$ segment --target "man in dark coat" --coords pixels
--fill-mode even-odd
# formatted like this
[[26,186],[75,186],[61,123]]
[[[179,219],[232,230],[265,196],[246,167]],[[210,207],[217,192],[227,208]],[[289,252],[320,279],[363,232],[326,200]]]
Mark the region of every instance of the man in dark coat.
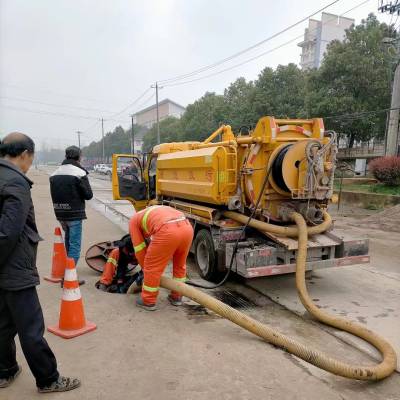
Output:
[[57,370],[57,363],[54,355],[43,336],[44,332],[44,323],[42,311],[36,290],[39,280],[38,272],[36,266],[36,256],[38,243],[41,239],[36,226],[34,209],[30,191],[33,183],[26,176],[34,157],[34,142],[26,135],[16,132],[7,135],[0,144],[0,389],[9,386],[22,370],[16,360],[15,334],[18,334],[22,349],[29,366],[35,378],[39,392],[51,392],[71,390],[81,385],[79,380],[60,376]]
[[66,154],[65,159],[62,164],[50,177],[50,186],[54,209],[57,220],[59,221],[65,233],[65,245],[69,257],[74,259],[76,266],[80,257],[82,234],[82,220],[86,219],[85,204],[85,200],[90,200],[93,196],[90,184],[88,178],[88,172],[80,165],[81,151],[77,146],[71,146],[66,149]]

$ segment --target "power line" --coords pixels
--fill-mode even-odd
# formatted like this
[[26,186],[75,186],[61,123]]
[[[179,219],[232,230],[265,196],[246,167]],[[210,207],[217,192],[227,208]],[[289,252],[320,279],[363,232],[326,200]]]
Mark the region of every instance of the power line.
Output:
[[240,56],[258,47],[282,34],[286,32],[309,19],[328,8],[341,0],[336,0],[307,16],[280,31],[261,41],[238,52],[230,56],[218,61],[214,63],[203,67],[188,73],[180,75],[170,78],[158,81],[158,82],[162,84],[171,82],[187,78],[191,76],[196,75],[209,69],[215,68],[215,67],[224,63]]
[[[248,63],[262,57],[279,49],[303,37],[303,34],[289,40],[279,45],[274,48],[268,50],[250,58],[232,66],[226,68],[207,75],[190,80],[176,83],[166,84],[163,86],[169,87],[178,86],[191,83],[197,81],[218,75]],[[355,6],[339,15],[342,16],[367,3],[372,0],[364,0],[364,1]],[[326,24],[331,21],[336,20],[336,17],[328,20],[323,24]],[[316,29],[309,31],[312,32],[318,30]]]
[[87,111],[101,112],[104,113],[115,113],[115,111],[103,110],[104,109],[91,108],[76,106],[64,105],[53,103],[44,102],[40,101],[23,98],[15,97],[4,96],[0,96],[0,98],[8,100],[18,101],[31,103],[36,104],[51,106],[53,107],[68,108]]
[[19,111],[27,112],[46,115],[50,115],[64,117],[68,118],[85,119],[92,120],[96,119],[95,117],[91,117],[82,115],[70,114],[40,110],[29,109],[25,108],[12,106],[4,105],[0,105],[0,107],[5,108],[11,109]]
[[[12,106],[1,104],[0,103],[0,108],[6,108],[18,111],[28,112],[38,114],[47,115],[58,116],[68,118],[77,119],[98,120],[98,118],[96,117],[84,115],[55,112],[50,111],[46,110],[39,110],[20,107]],[[125,123],[127,121],[125,120],[111,119],[107,119],[109,120],[117,122]]]
[[39,91],[51,94],[55,96],[68,98],[72,98],[84,100],[94,102],[105,102],[98,99],[94,99],[75,95],[65,94],[47,89],[34,87],[28,88],[13,84],[12,84],[5,82],[0,82],[0,86],[7,86],[11,88],[22,90],[30,90]]
[[368,115],[373,115],[375,114],[387,112],[400,109],[400,107],[396,107],[394,108],[387,108],[375,110],[357,112],[353,113],[346,114],[342,114],[327,116],[323,117],[324,120],[338,118],[343,118],[347,120],[345,121],[349,120],[348,117],[355,120],[361,117],[364,117]]
[[121,111],[114,114],[110,117],[113,117],[121,114],[128,110],[130,108],[145,96],[151,89],[151,87],[150,87],[147,89],[131,103],[128,105],[122,110]]
[[137,106],[137,110],[138,110],[148,103],[151,99],[152,99],[157,95],[154,93],[152,93],[151,96],[150,95],[147,99]]

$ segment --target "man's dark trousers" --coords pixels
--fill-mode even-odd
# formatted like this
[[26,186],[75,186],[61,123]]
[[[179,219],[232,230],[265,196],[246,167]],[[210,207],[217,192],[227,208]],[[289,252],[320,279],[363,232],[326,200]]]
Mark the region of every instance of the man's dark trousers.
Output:
[[0,378],[6,378],[14,374],[18,368],[16,358],[16,350],[14,338],[17,333],[26,359],[33,374],[36,379],[36,386],[41,387],[46,386],[58,379],[57,363],[54,355],[43,336],[44,330],[44,323],[42,311],[35,287],[13,291],[0,289]]

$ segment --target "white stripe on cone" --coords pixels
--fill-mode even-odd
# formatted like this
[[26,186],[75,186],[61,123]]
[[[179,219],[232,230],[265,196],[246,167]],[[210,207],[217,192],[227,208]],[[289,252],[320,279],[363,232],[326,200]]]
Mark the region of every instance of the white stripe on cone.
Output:
[[64,281],[77,281],[78,279],[76,269],[67,269],[65,270]]
[[62,300],[67,301],[75,301],[81,299],[81,294],[79,286],[78,288],[70,289],[63,288],[63,293]]
[[57,235],[56,235],[54,239],[54,243],[64,243],[62,237],[63,236]]

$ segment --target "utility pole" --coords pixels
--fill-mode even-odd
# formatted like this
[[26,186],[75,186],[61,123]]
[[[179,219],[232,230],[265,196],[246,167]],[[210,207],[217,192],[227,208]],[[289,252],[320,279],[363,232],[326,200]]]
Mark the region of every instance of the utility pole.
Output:
[[82,132],[78,130],[77,132],[76,130],[76,132],[78,136],[78,146],[80,150],[81,147],[81,139],[80,141],[81,134],[84,132]]
[[135,149],[134,148],[134,118],[133,120],[134,116],[132,113],[131,118],[131,154],[134,154]]
[[105,151],[104,134],[104,120],[102,117],[101,121],[102,131],[102,163],[106,162],[105,161]]
[[160,144],[160,136],[159,119],[159,109],[158,92],[158,82],[156,82],[156,102],[157,120],[157,144]]
[[400,62],[398,62],[395,71],[393,83],[391,104],[391,108],[389,116],[389,120],[387,136],[385,154],[389,156],[398,156],[399,134],[400,110]]
[[[385,155],[390,156],[397,156],[398,154],[400,141],[399,134],[400,112],[400,40],[393,38],[384,38],[383,42],[386,44],[393,45],[397,41],[396,65],[393,82],[391,103],[386,140]],[[383,13],[387,13],[393,16],[394,14],[400,15],[400,1],[385,1],[381,0],[378,10]]]
[[158,93],[159,89],[163,89],[162,88],[161,86],[160,88],[157,81],[154,86],[151,86],[151,87],[156,89],[156,105],[157,123],[157,144],[160,144],[160,135],[159,118],[159,106]]

